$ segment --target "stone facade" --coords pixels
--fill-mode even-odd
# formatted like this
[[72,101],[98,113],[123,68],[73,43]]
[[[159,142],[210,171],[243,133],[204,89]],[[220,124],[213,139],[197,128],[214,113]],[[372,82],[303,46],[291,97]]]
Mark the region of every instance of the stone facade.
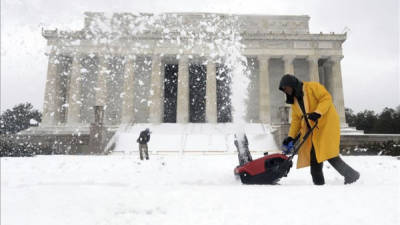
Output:
[[[279,107],[284,106],[284,96],[278,89],[278,83],[283,74],[290,73],[305,81],[317,81],[322,83],[332,95],[334,103],[340,116],[341,124],[345,126],[343,87],[340,61],[343,57],[342,44],[346,39],[346,34],[309,34],[309,16],[226,15],[222,14],[190,13],[173,14],[169,13],[157,15],[147,14],[135,15],[127,13],[116,13],[108,16],[103,13],[85,13],[85,25],[82,30],[74,31],[44,30],[43,35],[47,40],[50,47],[46,86],[44,102],[42,129],[56,127],[88,127],[94,120],[93,106],[97,105],[104,106],[105,114],[104,126],[113,127],[130,123],[193,123],[197,122],[210,123],[229,122],[229,104],[224,106],[224,96],[229,95],[229,90],[223,82],[230,80],[223,77],[224,61],[214,56],[216,50],[209,45],[222,40],[217,38],[230,27],[236,27],[236,34],[240,36],[242,54],[246,56],[250,73],[249,97],[247,101],[247,121],[252,123],[273,124],[281,124]],[[204,85],[199,86],[199,79]]]

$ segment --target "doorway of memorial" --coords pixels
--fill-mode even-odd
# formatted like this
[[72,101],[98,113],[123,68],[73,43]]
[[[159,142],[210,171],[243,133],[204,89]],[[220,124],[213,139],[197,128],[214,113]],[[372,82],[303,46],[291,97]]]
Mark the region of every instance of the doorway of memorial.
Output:
[[177,88],[178,82],[178,64],[165,64],[164,71],[164,107],[163,122],[166,123],[176,123],[177,111],[177,94],[178,86]]
[[206,75],[207,77],[206,69],[206,65],[198,64],[190,64],[189,67],[189,122],[194,123],[205,123],[206,91]]

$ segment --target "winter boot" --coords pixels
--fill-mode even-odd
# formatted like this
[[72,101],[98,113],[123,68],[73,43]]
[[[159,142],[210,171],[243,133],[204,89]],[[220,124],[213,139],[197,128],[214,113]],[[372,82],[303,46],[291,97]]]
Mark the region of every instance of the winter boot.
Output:
[[328,160],[331,165],[344,177],[344,184],[350,184],[355,182],[359,179],[360,175],[360,173],[355,170],[345,163],[339,156],[336,157]]
[[345,181],[344,184],[350,184],[355,182],[359,179],[360,175],[360,173],[354,170],[354,171],[355,172],[350,175],[345,177]]

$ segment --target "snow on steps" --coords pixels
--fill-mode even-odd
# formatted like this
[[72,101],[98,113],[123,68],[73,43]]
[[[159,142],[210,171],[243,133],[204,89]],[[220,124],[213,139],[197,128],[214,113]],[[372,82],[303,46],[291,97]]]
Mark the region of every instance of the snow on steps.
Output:
[[[160,124],[134,124],[120,127],[116,132],[114,136],[108,144],[107,147],[113,146],[113,154],[128,153],[138,151],[138,145],[136,141],[141,131],[147,128],[152,132],[150,141],[148,145],[150,152],[154,154],[159,153],[175,152],[188,153],[231,153],[236,152],[234,144],[234,135],[237,130],[237,125],[230,123],[209,124],[199,123],[178,124],[168,123]],[[275,151],[278,149],[275,143],[272,132],[275,132],[269,125],[254,123],[250,124],[245,124],[243,128],[248,138],[250,150],[256,152]]]

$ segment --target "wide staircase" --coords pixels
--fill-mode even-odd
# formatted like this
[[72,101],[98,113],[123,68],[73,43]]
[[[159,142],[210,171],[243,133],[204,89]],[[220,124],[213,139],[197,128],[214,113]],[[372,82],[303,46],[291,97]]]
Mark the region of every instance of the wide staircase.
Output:
[[250,123],[240,126],[230,123],[209,124],[201,123],[175,124],[171,123],[153,124],[139,124],[141,123],[122,126],[117,130],[109,142],[107,146],[115,154],[119,154],[123,153],[127,154],[138,151],[138,144],[136,141],[141,131],[147,128],[151,130],[151,138],[148,144],[149,151],[154,154],[161,153],[202,153],[206,154],[219,153],[233,153],[237,151],[234,145],[234,134],[244,132],[247,136],[249,143],[249,149],[254,152],[278,151],[274,137],[275,129],[266,124]]

